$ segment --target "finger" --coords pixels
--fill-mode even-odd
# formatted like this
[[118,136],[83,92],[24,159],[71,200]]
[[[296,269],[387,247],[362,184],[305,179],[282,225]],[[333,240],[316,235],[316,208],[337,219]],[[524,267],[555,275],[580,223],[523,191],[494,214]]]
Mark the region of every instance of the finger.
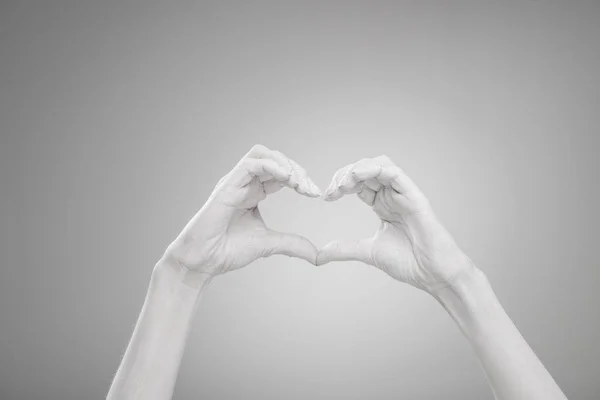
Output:
[[250,151],[247,156],[251,158],[266,159],[270,159],[278,163],[282,167],[291,170],[290,181],[289,187],[294,188],[298,193],[312,197],[317,197],[321,194],[319,189],[308,176],[305,170],[296,162],[279,151],[271,150],[264,146],[260,145],[256,145]]
[[284,184],[280,182],[273,179],[270,179],[270,180],[263,182],[263,186],[264,190],[267,195],[274,193],[278,191],[285,186]]
[[[289,185],[285,185],[303,194],[303,188],[300,188],[300,181],[297,173],[294,169],[289,159],[279,151],[271,150],[265,146],[258,144],[251,148],[251,150],[245,155],[244,159],[265,159],[274,161],[281,167],[289,171]],[[268,180],[269,179],[264,179],[260,182]]]
[[365,186],[372,191],[377,192],[384,185],[376,179],[376,173],[374,177],[365,179],[360,179],[354,172],[355,170],[374,165],[374,160],[370,159],[364,159],[356,163],[351,164],[339,170],[334,177],[332,183],[326,192],[325,200],[330,201],[336,200],[347,194],[360,193]]
[[312,180],[308,175],[307,171],[297,163],[297,162],[290,158],[288,159],[293,168],[297,173],[302,181],[305,185],[307,194],[312,197],[319,197],[321,194],[321,192],[317,185]]
[[[242,161],[234,172],[233,182],[241,187],[246,185],[256,177],[262,182],[275,181],[283,186],[287,186],[295,190],[299,193],[312,197],[318,196],[312,193],[307,193],[298,190],[297,186],[290,178],[292,171],[281,166],[271,159],[266,159],[247,158]],[[266,194],[272,193],[278,190],[277,184],[273,183],[263,187]]]
[[292,159],[284,155],[280,152],[273,152],[275,153],[286,162],[286,164],[291,168],[292,172],[290,180],[295,187],[295,190],[299,193],[311,197],[316,197],[320,196],[320,191],[316,185],[309,179],[305,169]]
[[407,190],[398,182],[399,172],[391,167],[384,167],[384,165],[372,163],[373,164],[356,167],[352,172],[357,181],[362,182],[369,180],[373,181],[374,180],[382,186],[391,186],[401,194]]
[[375,200],[376,194],[377,192],[371,189],[366,186],[363,186],[361,191],[357,193],[357,196],[364,202],[368,205],[371,206],[373,205]]
[[376,192],[380,190],[382,188],[382,184],[378,181],[375,179],[368,179],[363,182],[363,185]]
[[376,192],[381,189],[382,185],[376,178],[358,179],[353,172],[355,169],[367,166],[371,166],[375,163],[385,164],[391,162],[386,158],[380,158],[386,156],[382,156],[375,159],[366,158],[342,168],[335,174],[331,184],[326,192],[325,200],[330,201],[339,199],[346,194],[357,193],[361,191],[364,186]]
[[241,187],[246,185],[256,177],[261,177],[266,175],[280,182],[284,183],[289,181],[290,171],[285,169],[277,164],[275,161],[266,159],[257,159],[249,158],[242,161],[234,171],[233,178],[234,183]]
[[287,157],[282,153],[278,151],[269,149],[265,146],[261,145],[255,145],[247,155],[248,158],[271,159],[276,162],[281,166],[287,168],[291,168]]
[[333,201],[338,199],[342,197],[344,193],[340,189],[340,184],[343,178],[347,175],[348,171],[354,164],[351,164],[339,169],[334,175],[330,184],[324,193],[323,197],[325,201]]
[[398,167],[394,165],[390,165],[386,166],[374,161],[370,163],[357,166],[353,171],[354,177],[359,181],[366,181],[370,179],[374,179],[379,182],[382,186],[390,186],[399,193],[413,192],[418,191],[418,189],[412,180]]
[[343,195],[348,194],[357,193],[361,191],[363,186],[363,183],[357,180],[352,173],[352,170],[356,167],[353,165],[347,169],[343,176],[341,176],[337,189],[335,190],[339,192]]
[[268,181],[273,180],[272,176],[268,174],[262,174],[258,176],[259,181],[262,183],[264,183]]
[[[359,169],[365,166],[371,165],[375,162],[381,165],[388,165],[392,162],[385,156],[380,156],[373,159],[365,158],[356,163],[353,169]],[[381,189],[382,185],[377,179],[373,178],[369,179],[362,180],[363,185],[376,192]],[[356,179],[355,174],[351,175]]]
[[252,147],[244,157],[245,158],[262,158],[262,156],[266,154],[272,150],[268,149],[265,145],[257,144]]
[[318,251],[316,265],[322,265],[332,261],[345,261],[352,260],[361,261],[368,264],[373,264],[372,255],[372,238],[353,241],[334,241],[329,243]]
[[317,250],[313,243],[303,236],[291,233],[285,233],[273,231],[270,231],[265,238],[263,243],[265,251],[264,252],[264,257],[267,257],[273,254],[280,254],[303,259],[316,266]]
[[246,158],[265,159],[269,159],[274,161],[281,167],[285,169],[290,171],[290,180],[292,183],[297,185],[297,182],[295,182],[293,168],[288,159],[288,158],[281,153],[280,152],[271,150],[265,146],[261,145],[254,145],[245,157]]

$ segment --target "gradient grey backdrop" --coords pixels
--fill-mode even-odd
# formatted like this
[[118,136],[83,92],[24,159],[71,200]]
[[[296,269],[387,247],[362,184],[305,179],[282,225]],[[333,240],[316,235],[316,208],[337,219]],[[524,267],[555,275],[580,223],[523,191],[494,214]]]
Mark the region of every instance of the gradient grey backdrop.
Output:
[[[1,256],[0,289],[0,399],[103,399],[125,349],[144,298],[153,264],[207,197],[215,183],[256,142],[284,152],[304,166],[323,189],[338,168],[363,157],[388,154],[421,186],[458,242],[488,275],[498,296],[527,340],[571,399],[596,399],[600,390],[599,233],[600,3],[555,1],[489,2],[162,2],[3,1],[0,7]],[[472,351],[444,310],[430,296],[359,263],[337,263],[318,269],[303,262],[278,256],[216,279],[203,297],[179,374],[175,399],[489,399],[493,397]],[[354,196],[330,204],[284,191],[266,200],[260,207],[270,227],[303,233],[320,246],[334,238],[358,238],[373,233],[377,218]]]

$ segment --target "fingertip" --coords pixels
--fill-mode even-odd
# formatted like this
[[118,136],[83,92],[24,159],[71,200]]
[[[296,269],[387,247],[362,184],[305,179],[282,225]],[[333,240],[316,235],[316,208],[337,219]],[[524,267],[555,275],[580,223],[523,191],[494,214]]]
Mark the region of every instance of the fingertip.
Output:
[[316,264],[317,253],[318,251],[315,245],[307,238],[303,236],[295,234],[284,234],[287,238],[287,244],[281,249],[284,254],[302,259],[314,265]]
[[303,252],[299,252],[296,254],[292,255],[288,254],[289,257],[298,258],[310,263],[310,264],[315,265],[316,261],[316,255],[312,255],[308,253]]
[[315,266],[321,266],[328,263],[329,262],[320,252],[318,253],[317,254],[316,259]]
[[317,266],[321,266],[337,261],[339,261],[336,257],[335,253],[331,251],[332,247],[328,245],[321,249],[317,255]]
[[311,264],[316,266],[317,260],[318,252],[315,246],[307,239],[308,245],[309,245],[306,249],[304,253],[302,258]]
[[335,180],[332,180],[325,190],[324,194],[325,193],[326,194],[335,190],[336,184]]
[[297,193],[301,195],[310,197],[310,192],[307,191],[305,187],[301,184],[297,186],[294,189]]
[[315,260],[315,266],[321,266],[323,264],[322,261],[322,260],[320,256],[320,252],[317,252],[317,254]]
[[320,196],[320,195],[311,190],[304,190],[302,191],[298,191],[298,193],[304,196],[311,198],[316,198]]
[[344,195],[338,190],[336,190],[328,194],[324,197],[324,200],[327,201],[332,202],[330,201],[335,201],[341,198]]
[[317,257],[318,257],[316,253],[315,252],[314,256],[310,257],[311,258],[306,258],[305,260],[314,266],[317,266]]
[[331,251],[334,247],[336,242],[334,241],[335,242],[330,242],[319,248],[317,252],[316,263],[317,266],[321,266],[328,263],[332,261],[332,253]]
[[308,182],[307,186],[305,189],[306,195],[313,198],[315,197],[319,197],[320,195],[320,194],[317,188],[312,183]]
[[322,195],[322,193],[319,187],[311,180],[310,182],[312,191],[317,197]]

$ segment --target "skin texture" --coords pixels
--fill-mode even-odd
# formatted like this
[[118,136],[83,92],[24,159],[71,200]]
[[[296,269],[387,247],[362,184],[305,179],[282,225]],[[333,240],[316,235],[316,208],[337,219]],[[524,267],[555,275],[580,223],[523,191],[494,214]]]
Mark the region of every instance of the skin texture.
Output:
[[470,273],[474,268],[472,262],[458,247],[453,238],[437,219],[427,199],[412,180],[385,155],[372,159],[365,159],[338,170],[324,194],[325,201],[334,201],[345,195],[354,193],[374,211],[381,221],[380,227],[373,237],[355,241],[335,241],[328,244],[319,251],[317,264],[321,265],[331,261],[358,260],[377,267],[396,279],[427,291],[446,286],[462,273]]
[[258,204],[268,195],[286,186],[303,195],[314,197],[320,196],[319,190],[299,165],[284,155],[261,146],[254,146],[230,172],[219,181],[207,202],[185,227],[154,267],[145,301],[128,347],[108,393],[108,399],[171,399],[192,319],[201,295],[215,276],[246,266],[258,258],[278,254],[301,258],[314,265],[322,265],[333,261],[358,260],[379,268],[395,279],[412,285],[431,294],[448,312],[469,341],[481,363],[496,399],[507,400],[558,400],[566,397],[523,338],[499,303],[486,277],[461,250],[434,213],[429,202],[412,180],[386,156],[354,162],[338,171],[322,197],[327,201],[334,201],[347,194],[355,194],[373,210],[382,223],[373,237],[355,241],[333,241],[319,250],[307,239],[295,234],[275,232],[267,227],[260,215]]
[[259,212],[258,205],[266,196],[287,186],[303,196],[320,197],[320,191],[298,164],[280,153],[258,145],[252,148],[231,171],[219,181],[207,202],[190,221],[165,252],[154,268],[145,301],[131,339],[108,394],[107,399],[168,399],[172,397],[177,374],[195,310],[202,293],[215,276],[246,266],[258,258],[278,254],[301,258],[314,265],[316,261],[317,249],[309,240],[298,235],[273,231],[266,226]]
[[321,193],[318,187],[307,175],[306,171],[293,160],[279,152],[270,150],[264,146],[256,145],[248,152],[232,170],[219,181],[207,202],[186,226],[178,237],[167,249],[167,254],[171,261],[179,264],[186,269],[191,280],[202,280],[200,276],[211,277],[246,266],[256,259],[274,254],[281,254],[304,259],[314,265],[316,261],[317,249],[309,240],[296,234],[276,232],[267,227],[261,216],[258,205],[268,195],[276,192],[284,187],[290,188],[302,195],[310,197],[319,197]]
[[379,268],[395,279],[410,284],[431,294],[447,311],[457,324],[472,346],[484,370],[496,400],[564,400],[566,397],[516,328],[498,301],[486,277],[459,247],[434,213],[429,202],[413,181],[385,155],[371,159],[364,159],[338,170],[324,194],[324,200],[334,201],[347,194],[354,194],[371,207],[381,221],[381,225],[373,237],[355,241],[334,241],[321,248],[317,257],[317,264],[322,265],[332,261],[358,260]]

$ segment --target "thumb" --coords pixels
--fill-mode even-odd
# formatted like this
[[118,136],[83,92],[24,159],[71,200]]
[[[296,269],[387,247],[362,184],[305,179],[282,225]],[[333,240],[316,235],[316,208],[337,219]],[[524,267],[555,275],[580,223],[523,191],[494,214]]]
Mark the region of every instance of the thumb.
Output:
[[306,238],[300,235],[289,233],[285,233],[274,231],[269,231],[264,239],[264,258],[274,254],[280,254],[303,259],[316,266],[317,250],[314,244]]
[[368,238],[351,241],[344,241],[338,240],[330,242],[318,251],[316,265],[322,265],[332,261],[348,261],[350,260],[361,261],[368,264],[373,264],[372,255],[372,238]]

